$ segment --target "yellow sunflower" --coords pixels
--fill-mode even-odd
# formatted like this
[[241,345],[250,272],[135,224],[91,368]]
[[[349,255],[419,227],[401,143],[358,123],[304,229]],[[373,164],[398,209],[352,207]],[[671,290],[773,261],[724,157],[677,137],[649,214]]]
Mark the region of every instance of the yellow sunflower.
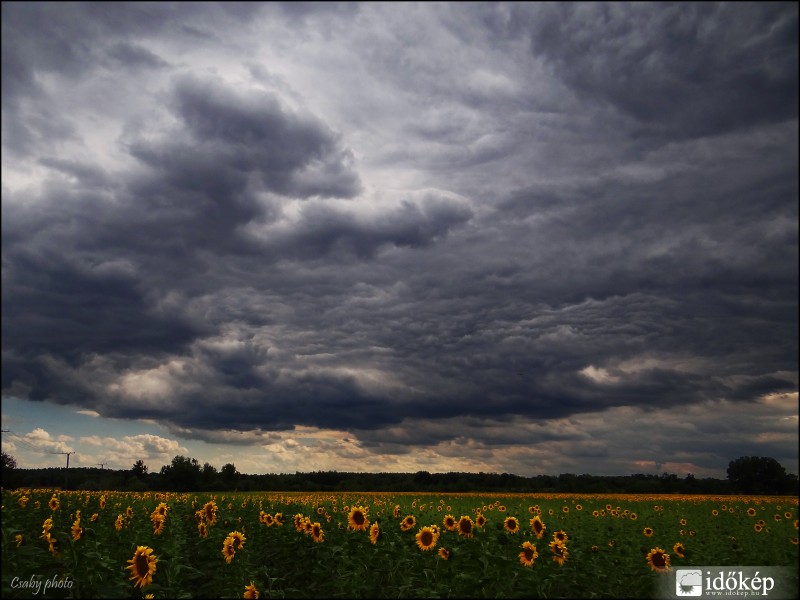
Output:
[[431,527],[425,526],[420,529],[416,536],[416,543],[420,550],[425,551],[433,549],[436,545],[438,536]]
[[645,527],[643,530],[643,534],[647,537],[651,537],[653,534],[653,529],[650,527]]
[[369,523],[369,519],[367,518],[366,511],[362,506],[358,506],[352,508],[348,515],[348,527],[357,531],[367,530]]
[[198,532],[200,537],[202,538],[206,538],[208,534],[207,528],[205,524],[206,523],[201,522],[199,523],[198,524]]
[[568,539],[568,535],[562,530],[561,530],[554,532],[553,535],[554,540],[558,542],[562,545],[566,543]]
[[324,533],[319,522],[313,523],[311,533],[312,537],[316,543],[321,543],[325,541]]
[[755,509],[756,508],[751,507],[747,509],[747,515],[751,517],[755,516],[757,513]]
[[568,550],[566,546],[554,540],[554,541],[549,544],[550,549],[553,555],[553,561],[557,563],[559,566],[563,566],[567,559],[569,554]]
[[662,572],[666,572],[670,570],[670,559],[669,555],[665,553],[663,549],[657,547],[650,550],[646,557],[648,564],[653,571]]
[[226,561],[226,563],[230,564],[235,555],[236,552],[233,546],[233,539],[229,537],[226,537],[223,543],[222,553]]
[[483,528],[486,523],[486,519],[482,513],[478,513],[477,517],[476,515],[475,525],[480,528]]
[[440,547],[438,554],[443,560],[449,560],[449,559],[451,555],[451,551],[443,547]]
[[72,539],[76,541],[79,540],[82,534],[83,530],[80,526],[80,510],[76,514],[76,518],[71,528],[72,535]]
[[132,572],[130,579],[134,581],[134,587],[143,587],[152,583],[152,578],[156,571],[156,564],[159,560],[153,554],[153,549],[145,546],[138,546],[132,558],[126,562],[132,563],[126,568]]
[[531,529],[538,539],[541,539],[546,529],[546,526],[538,515],[533,517],[530,521],[530,525]]
[[244,534],[238,531],[233,531],[228,534],[228,538],[232,540],[233,547],[235,551],[240,550],[243,546],[246,540]]
[[527,541],[522,544],[522,552],[519,553],[519,559],[521,563],[525,566],[532,567],[536,558],[538,558],[538,553],[535,546],[528,541]]
[[443,522],[444,527],[448,530],[451,531],[455,530],[457,524],[455,518],[449,514],[444,517]]
[[461,516],[458,522],[457,529],[458,527],[458,533],[466,538],[473,538],[473,522],[469,516]]
[[504,521],[504,528],[507,532],[512,533],[518,533],[520,526],[519,522],[517,518],[512,516],[508,516]]
[[407,515],[401,523],[400,527],[402,531],[408,531],[412,529],[416,524],[416,518],[412,515]]
[[374,546],[377,542],[380,537],[380,529],[378,523],[373,523],[370,528],[370,534],[369,532],[370,541]]
[[257,600],[259,598],[260,594],[255,585],[253,581],[251,581],[249,586],[245,586],[245,590],[242,598],[253,600]]
[[679,542],[677,542],[673,547],[673,551],[678,557],[683,558],[685,557],[685,547]]
[[48,503],[49,508],[53,511],[57,510],[59,508],[60,504],[59,498],[54,494]]
[[215,501],[211,500],[205,504],[202,510],[206,521],[208,525],[212,525],[216,524],[217,516],[217,512],[218,508]]

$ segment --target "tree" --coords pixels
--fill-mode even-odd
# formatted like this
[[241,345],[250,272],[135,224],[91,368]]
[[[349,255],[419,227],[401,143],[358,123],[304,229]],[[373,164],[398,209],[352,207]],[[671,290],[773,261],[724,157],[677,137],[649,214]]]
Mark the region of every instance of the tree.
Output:
[[181,455],[177,455],[173,459],[170,465],[164,465],[159,473],[163,476],[165,484],[172,489],[178,491],[196,491],[198,486],[201,473],[201,468],[197,459],[185,457]]
[[7,452],[2,452],[2,468],[3,472],[17,468],[17,464],[15,459],[12,455],[5,453]]
[[132,473],[135,477],[140,479],[146,475],[148,471],[148,467],[144,464],[143,460],[139,459],[133,465],[132,469]]
[[221,469],[220,473],[222,480],[228,485],[234,485],[239,475],[239,473],[234,464],[230,463],[226,463]]
[[744,456],[730,462],[727,471],[728,479],[736,492],[747,494],[784,494],[792,492],[793,479],[775,458],[768,457]]

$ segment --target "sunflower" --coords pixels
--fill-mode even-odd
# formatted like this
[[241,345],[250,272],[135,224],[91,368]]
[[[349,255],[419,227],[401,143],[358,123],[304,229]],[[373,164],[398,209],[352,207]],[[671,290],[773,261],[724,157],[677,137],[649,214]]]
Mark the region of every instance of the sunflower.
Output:
[[716,517],[719,513],[717,509],[712,509],[711,514]]
[[198,524],[198,532],[200,537],[202,538],[206,538],[208,534],[207,528],[205,524],[206,523],[201,522],[199,523]]
[[152,578],[156,570],[157,557],[152,554],[154,550],[145,546],[138,546],[132,558],[126,562],[132,563],[127,568],[133,575],[129,578],[134,581],[134,587],[143,587],[152,583]]
[[480,528],[483,528],[486,523],[486,519],[482,513],[479,513],[476,517],[475,525]]
[[233,531],[228,534],[228,537],[232,539],[233,543],[234,550],[238,551],[242,548],[246,540],[244,534],[238,531]]
[[682,526],[686,526],[687,522],[685,518],[681,518],[680,521],[680,525]]
[[592,516],[596,518],[600,516],[599,512],[597,510],[593,510],[592,515]]
[[538,558],[538,553],[535,546],[528,541],[527,541],[522,544],[522,552],[519,553],[519,559],[522,565],[529,567],[532,567],[535,559]]
[[755,509],[756,508],[751,507],[747,509],[747,515],[751,517],[755,516],[757,513]]
[[452,531],[456,529],[456,523],[457,525],[455,518],[449,514],[444,517],[443,522],[444,527],[448,530]]
[[637,520],[637,516],[636,513],[632,513],[634,512],[630,513],[629,518],[632,520]]
[[597,545],[593,545],[591,548],[591,550],[594,554],[595,553],[599,551],[599,547]]
[[570,509],[568,506],[563,506],[562,511],[564,514],[569,513]]
[[249,586],[245,586],[245,591],[242,597],[246,599],[256,600],[259,598],[260,594],[255,585],[252,579]]
[[377,542],[381,535],[379,526],[376,522],[370,526],[370,534],[369,532],[370,541],[374,546]]
[[29,502],[29,497],[22,495],[18,500],[18,502],[21,508],[25,508],[26,507],[28,502]]
[[755,532],[759,533],[763,530],[763,526],[759,523],[756,523],[753,528]]
[[282,526],[283,524],[283,515],[280,511],[273,516],[274,522],[274,524],[278,526]]
[[553,535],[554,540],[558,542],[562,545],[566,543],[568,539],[568,535],[562,530],[561,530],[554,532]]
[[300,512],[294,516],[293,523],[294,521],[294,526],[297,532],[304,532],[304,517]]
[[369,524],[369,520],[366,515],[366,511],[362,506],[358,506],[352,508],[348,515],[348,527],[357,531],[367,530]]
[[412,515],[407,515],[401,523],[400,527],[402,531],[408,531],[412,529],[416,524],[416,518]]
[[685,547],[679,542],[677,542],[673,547],[673,551],[678,557],[683,558],[685,557]]
[[504,528],[507,532],[512,533],[518,533],[520,526],[518,519],[515,517],[511,516],[504,519]]
[[647,537],[651,537],[653,534],[653,529],[650,527],[645,527],[643,530],[643,534]]
[[222,555],[225,557],[226,563],[230,564],[236,552],[233,546],[233,539],[229,537],[226,537],[223,543]]
[[49,508],[53,511],[57,510],[59,508],[60,504],[59,498],[54,494],[48,503]]
[[106,505],[106,497],[105,495],[101,495],[99,501],[100,507],[101,509],[105,509]]
[[24,540],[24,538],[22,534],[17,534],[15,535],[16,547],[20,547],[22,544]]
[[465,536],[465,538],[473,538],[473,522],[469,516],[461,516],[458,522],[458,533]]
[[311,533],[312,537],[316,543],[321,543],[325,541],[324,534],[320,522],[315,522],[312,526]]
[[47,517],[43,523],[42,538],[46,539],[50,537],[50,533],[49,533],[53,526],[52,518]]
[[153,522],[153,533],[156,535],[160,535],[163,533],[165,526],[165,518],[162,516],[158,516]]
[[206,521],[210,525],[216,524],[217,516],[217,512],[218,508],[215,501],[211,500],[205,504],[202,510]]
[[132,518],[134,515],[134,510],[131,508],[133,507],[128,506],[126,509],[126,517],[128,518]]
[[646,557],[648,564],[653,571],[662,572],[666,572],[670,570],[670,559],[669,555],[665,553],[663,549],[657,547],[650,550]]
[[416,535],[416,543],[420,550],[425,551],[433,549],[436,545],[438,536],[431,527],[422,527]]
[[122,514],[119,514],[116,519],[115,522],[115,528],[118,532],[119,531],[121,530],[124,524],[124,518]]
[[546,527],[539,516],[537,515],[530,520],[530,525],[531,529],[537,537],[539,539],[541,539],[546,529]]
[[452,552],[444,547],[440,547],[438,554],[443,560],[449,560]]
[[575,507],[576,510],[581,511],[582,511],[583,508],[581,504],[577,504]]
[[400,505],[398,504],[396,504],[393,509],[393,517],[395,518],[399,518],[400,514]]
[[82,534],[83,530],[80,526],[80,511],[77,511],[75,520],[71,528],[72,534],[72,539],[76,541],[79,540]]
[[551,551],[553,555],[553,561],[556,562],[559,566],[563,566],[566,561],[569,554],[568,550],[566,546],[556,541],[552,541],[549,545]]

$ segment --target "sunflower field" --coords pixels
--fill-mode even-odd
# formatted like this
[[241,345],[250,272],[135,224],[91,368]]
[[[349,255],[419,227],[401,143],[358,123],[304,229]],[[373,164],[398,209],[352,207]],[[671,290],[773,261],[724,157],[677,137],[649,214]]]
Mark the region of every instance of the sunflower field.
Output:
[[798,498],[775,497],[527,494],[243,493],[69,492],[35,489],[2,491],[2,597],[79,598],[438,597],[653,597],[664,574],[677,567],[711,565],[798,566]]

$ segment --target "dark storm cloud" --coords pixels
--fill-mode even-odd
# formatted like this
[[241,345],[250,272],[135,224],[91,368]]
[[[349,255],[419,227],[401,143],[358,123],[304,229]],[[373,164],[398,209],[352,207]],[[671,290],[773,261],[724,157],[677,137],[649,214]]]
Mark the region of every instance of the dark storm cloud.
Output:
[[798,17],[797,6],[790,3],[771,3],[765,6],[748,3],[692,3],[624,6],[611,4],[568,4],[544,4],[527,23],[531,24],[530,39],[532,53],[547,59],[569,85],[587,99],[606,101],[641,122],[643,131],[672,138],[705,136],[764,123],[780,122],[796,115],[798,100],[798,78],[797,61]]
[[[408,19],[381,25],[379,5],[336,9],[292,4],[267,8],[259,27],[289,27],[305,72],[280,63],[293,45],[280,37],[272,62],[234,52],[237,28],[260,16],[244,6],[193,11],[147,4],[97,10],[97,53],[64,34],[92,28],[70,12],[2,9],[17,35],[34,41],[2,49],[16,87],[4,101],[4,113],[24,118],[18,129],[4,124],[4,147],[33,154],[18,170],[37,170],[37,184],[3,189],[3,390],[31,399],[78,403],[109,417],[158,419],[182,434],[211,440],[214,430],[288,430],[297,425],[352,430],[368,447],[400,455],[407,447],[457,440],[456,446],[575,441],[574,455],[605,456],[605,444],[576,428],[551,429],[541,423],[630,408],[642,411],[684,410],[723,400],[749,406],[768,394],[797,391],[797,10],[795,5],[598,5],[472,4],[458,9],[407,5]],[[75,118],[38,84],[44,73],[90,80],[115,68],[148,91],[118,110],[117,162],[52,147],[42,151],[49,113],[65,138],[90,146],[91,122]],[[192,66],[193,52],[209,46],[223,55],[211,68]]]

